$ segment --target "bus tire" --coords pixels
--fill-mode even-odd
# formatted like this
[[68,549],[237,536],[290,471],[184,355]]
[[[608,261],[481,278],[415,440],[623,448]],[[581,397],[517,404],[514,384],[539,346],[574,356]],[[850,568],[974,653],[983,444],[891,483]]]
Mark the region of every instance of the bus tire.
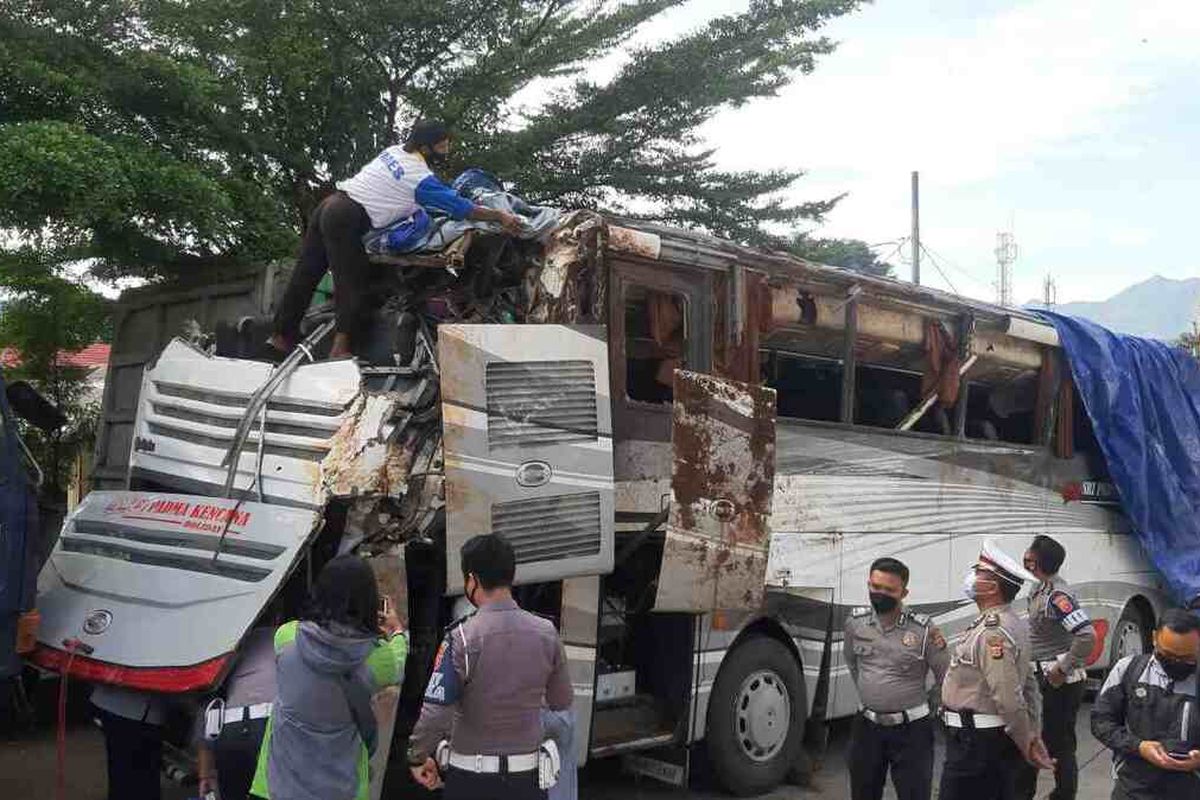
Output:
[[1110,649],[1110,668],[1120,659],[1126,656],[1142,654],[1149,651],[1153,626],[1153,621],[1149,619],[1138,602],[1132,600],[1127,603],[1112,632]]
[[767,636],[753,636],[741,643],[726,657],[715,680],[707,712],[706,743],[716,776],[725,789],[739,797],[761,794],[781,783],[801,754],[805,712],[805,696],[801,671],[796,659],[786,646]]

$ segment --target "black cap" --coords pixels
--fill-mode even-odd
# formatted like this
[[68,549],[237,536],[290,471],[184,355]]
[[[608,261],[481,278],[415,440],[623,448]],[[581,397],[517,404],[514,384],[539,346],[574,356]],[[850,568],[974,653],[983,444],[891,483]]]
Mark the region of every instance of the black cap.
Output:
[[441,121],[429,119],[423,119],[414,123],[407,136],[405,144],[412,147],[427,146],[432,146],[450,137],[449,129]]

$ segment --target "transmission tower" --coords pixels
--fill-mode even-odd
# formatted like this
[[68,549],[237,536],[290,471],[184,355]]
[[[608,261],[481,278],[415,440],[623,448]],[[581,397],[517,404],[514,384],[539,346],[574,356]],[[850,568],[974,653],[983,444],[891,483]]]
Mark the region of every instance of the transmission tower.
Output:
[[1044,278],[1043,289],[1043,303],[1046,308],[1053,308],[1057,302],[1057,287],[1054,278],[1049,274]]
[[1018,255],[1018,248],[1011,232],[998,232],[997,237],[997,244],[995,250],[998,268],[997,295],[998,304],[1007,307],[1012,306],[1012,266]]

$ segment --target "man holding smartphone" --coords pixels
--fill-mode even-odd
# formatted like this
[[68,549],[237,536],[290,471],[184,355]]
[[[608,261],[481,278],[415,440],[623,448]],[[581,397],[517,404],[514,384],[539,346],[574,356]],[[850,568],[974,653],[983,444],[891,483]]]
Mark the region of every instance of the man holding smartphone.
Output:
[[1165,611],[1154,634],[1154,653],[1126,657],[1114,664],[1093,706],[1091,724],[1093,735],[1113,751],[1116,780],[1112,800],[1192,800],[1200,796],[1200,699],[1196,661],[1200,653],[1200,618],[1182,609]]

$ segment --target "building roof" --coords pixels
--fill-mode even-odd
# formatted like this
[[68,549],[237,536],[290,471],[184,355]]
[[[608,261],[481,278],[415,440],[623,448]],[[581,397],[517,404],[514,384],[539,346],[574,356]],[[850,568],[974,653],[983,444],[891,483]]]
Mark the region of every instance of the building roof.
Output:
[[[60,352],[57,358],[59,365],[75,367],[91,370],[104,367],[108,364],[111,352],[111,344],[98,342],[77,351],[71,352]],[[7,347],[0,350],[0,366],[11,368],[17,366],[21,363],[20,352],[15,348]]]

